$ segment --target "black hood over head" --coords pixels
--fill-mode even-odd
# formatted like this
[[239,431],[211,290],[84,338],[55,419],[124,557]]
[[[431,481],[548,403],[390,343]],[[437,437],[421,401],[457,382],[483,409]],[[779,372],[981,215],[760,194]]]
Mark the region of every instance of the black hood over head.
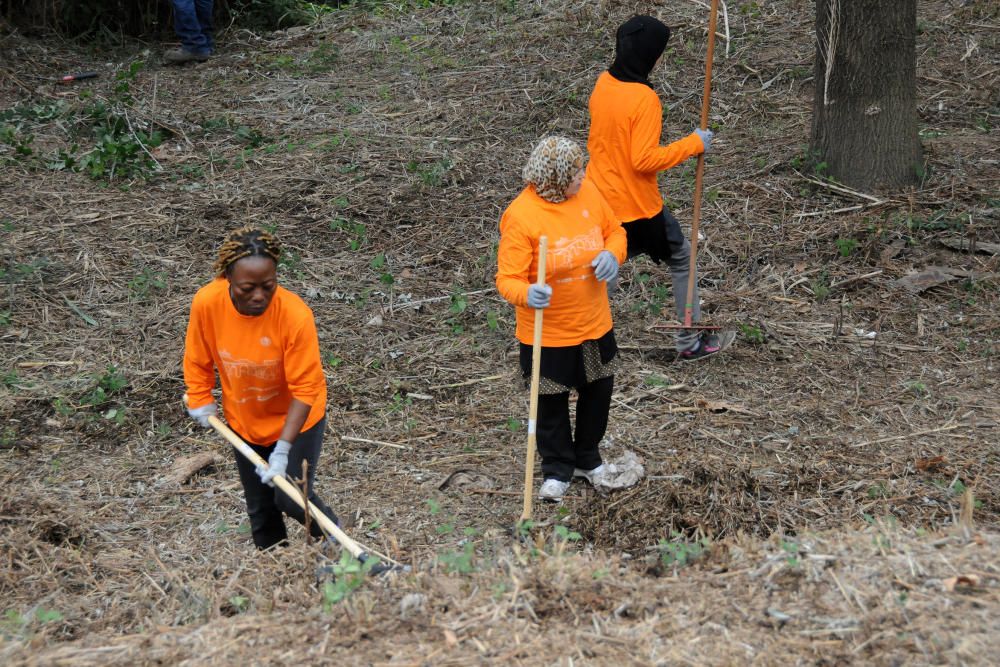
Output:
[[612,76],[621,81],[641,83],[651,87],[648,77],[657,60],[663,52],[670,37],[670,28],[652,16],[635,15],[619,27],[616,34],[616,48],[614,62],[608,70]]

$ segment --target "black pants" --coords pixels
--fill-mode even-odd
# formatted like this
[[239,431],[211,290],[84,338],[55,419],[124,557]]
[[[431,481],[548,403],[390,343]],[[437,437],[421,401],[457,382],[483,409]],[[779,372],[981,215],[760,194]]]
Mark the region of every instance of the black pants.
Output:
[[[263,483],[257,474],[254,465],[234,448],[237,466],[244,491],[253,540],[258,549],[263,550],[278,544],[287,543],[287,534],[282,514],[287,514],[303,524],[305,516],[303,509],[276,487],[271,487]],[[309,500],[317,506],[321,512],[339,525],[337,517],[316,495],[314,489],[315,473],[321,450],[326,421],[324,416],[316,425],[299,435],[295,440],[290,451],[286,476],[298,485],[302,477],[303,460],[308,461],[308,480]],[[267,447],[248,443],[266,462],[273,450],[273,446]],[[313,537],[323,537],[323,533],[316,522],[312,520],[310,532]]]
[[[627,237],[628,258],[642,254],[646,254],[657,263],[666,264],[670,271],[675,304],[675,313],[678,321],[684,322],[687,296],[687,287],[690,271],[691,244],[684,236],[677,219],[665,208],[653,217],[627,222],[623,224]],[[696,329],[679,330],[675,335],[676,349],[680,352],[696,347],[701,333]],[[700,322],[700,298],[696,275],[691,305],[693,322]]]
[[569,392],[539,396],[537,423],[537,448],[542,460],[542,472],[545,479],[553,478],[566,482],[571,480],[575,468],[590,470],[602,463],[598,447],[606,431],[614,382],[611,376],[577,387],[578,395],[575,430],[575,438],[571,428],[569,409]]
[[622,223],[627,236],[627,254],[629,258],[642,254],[646,254],[654,261],[658,263],[670,263],[671,259],[685,253],[685,246],[686,240],[680,227],[679,223],[669,210],[665,208],[650,218],[636,220]]

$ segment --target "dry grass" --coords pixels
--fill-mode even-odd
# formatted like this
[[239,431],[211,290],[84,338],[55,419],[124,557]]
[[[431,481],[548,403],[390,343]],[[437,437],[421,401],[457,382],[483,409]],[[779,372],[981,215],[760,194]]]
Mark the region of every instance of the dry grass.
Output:
[[[81,174],[54,171],[0,143],[2,423],[0,437],[0,658],[14,664],[309,662],[600,664],[617,663],[976,663],[996,652],[998,473],[998,255],[954,250],[941,242],[953,237],[1000,243],[997,162],[998,15],[986,2],[920,4],[919,95],[929,171],[922,189],[886,195],[840,191],[800,165],[812,100],[809,5],[798,2],[733,3],[714,78],[719,141],[708,162],[702,271],[707,311],[743,334],[727,357],[695,365],[672,364],[658,309],[670,301],[667,272],[643,260],[628,263],[613,308],[624,357],[613,406],[608,453],[631,448],[643,457],[649,477],[634,488],[604,496],[576,484],[564,509],[540,506],[537,553],[513,544],[507,532],[519,514],[526,399],[516,381],[512,313],[492,288],[498,215],[517,190],[521,163],[534,139],[549,131],[585,138],[589,87],[609,58],[609,34],[628,10],[611,3],[475,3],[377,15],[346,8],[311,28],[262,38],[230,33],[211,63],[178,70],[149,65],[131,84],[130,122],[170,133],[153,155],[162,169],[150,179],[101,184]],[[326,612],[313,573],[318,551],[301,543],[273,557],[252,552],[231,457],[217,437],[193,428],[179,405],[181,340],[190,296],[209,276],[213,250],[229,228],[248,222],[274,226],[293,254],[281,277],[315,309],[331,388],[330,426],[318,485],[358,539],[414,566],[412,574],[372,582]],[[93,142],[83,107],[114,96],[114,76],[136,53],[105,54],[7,34],[0,38],[0,107],[63,105],[60,120],[18,117],[19,137],[33,132],[35,156]],[[659,79],[671,137],[689,131],[698,117],[704,8],[691,1],[668,8],[676,36]],[[660,539],[688,545],[703,535],[713,540],[709,556],[675,574],[659,560]],[[662,186],[681,220],[689,216],[693,164],[667,172]],[[917,269],[945,265],[956,279],[914,295],[895,282]],[[208,449],[221,459],[184,483],[162,483],[180,459]],[[101,71],[101,78],[68,89],[40,81],[69,67]],[[549,540],[556,523],[583,536],[568,547]],[[474,546],[468,573],[453,573],[464,539]],[[945,579],[968,573],[980,579],[946,591]],[[962,491],[974,523],[960,526]],[[103,376],[107,401],[93,394]]]

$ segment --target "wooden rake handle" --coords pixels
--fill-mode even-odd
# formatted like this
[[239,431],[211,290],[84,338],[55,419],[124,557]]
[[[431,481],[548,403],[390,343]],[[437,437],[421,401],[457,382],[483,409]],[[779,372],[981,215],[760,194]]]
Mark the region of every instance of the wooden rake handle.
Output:
[[[535,460],[537,415],[540,375],[540,363],[544,309],[535,309],[532,355],[532,364],[530,389],[528,430],[523,509],[520,521],[529,521],[532,515],[533,488],[533,476]],[[547,237],[543,235],[539,240],[539,254],[537,276],[537,285],[545,286],[547,246]]]
[[[365,549],[342,530],[314,504],[303,497],[300,489],[283,476],[276,476],[272,480],[276,486],[299,506],[309,513],[327,535],[331,536],[357,559],[363,562],[373,553],[383,560],[394,563],[394,561],[381,554]],[[236,433],[216,416],[209,416],[208,420],[211,426],[241,454],[256,466],[268,467],[268,463],[242,440]],[[183,398],[185,406],[189,405],[186,394]]]
[[[689,274],[684,311],[684,327],[692,327],[694,306],[693,302],[696,278],[698,241],[705,162],[705,153],[701,152],[697,160],[693,206],[692,224],[690,238],[691,250],[689,264]],[[710,11],[706,60],[706,67],[700,123],[700,129],[708,129],[715,37],[719,0],[712,0]]]

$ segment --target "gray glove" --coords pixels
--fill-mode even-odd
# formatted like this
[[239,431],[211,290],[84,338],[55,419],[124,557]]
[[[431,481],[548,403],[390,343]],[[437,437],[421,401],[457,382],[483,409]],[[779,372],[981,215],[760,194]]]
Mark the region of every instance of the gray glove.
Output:
[[284,476],[288,465],[288,454],[292,447],[291,443],[284,440],[278,440],[274,447],[274,450],[269,457],[267,468],[259,465],[255,470],[265,484],[274,487],[273,478],[277,476]]
[[702,129],[698,128],[693,131],[701,138],[704,148],[705,153],[709,152],[714,135],[713,131],[708,129]]
[[215,402],[210,403],[200,407],[192,409],[188,409],[189,416],[195,420],[196,420],[199,425],[206,428],[210,427],[209,417],[217,416],[217,406]]
[[529,307],[537,309],[542,309],[549,306],[552,293],[552,288],[548,285],[533,284],[529,284],[527,295],[527,302]]
[[598,280],[606,282],[613,280],[617,277],[619,269],[619,264],[616,258],[612,252],[607,250],[602,250],[594,259],[590,264],[594,268],[595,276]]

